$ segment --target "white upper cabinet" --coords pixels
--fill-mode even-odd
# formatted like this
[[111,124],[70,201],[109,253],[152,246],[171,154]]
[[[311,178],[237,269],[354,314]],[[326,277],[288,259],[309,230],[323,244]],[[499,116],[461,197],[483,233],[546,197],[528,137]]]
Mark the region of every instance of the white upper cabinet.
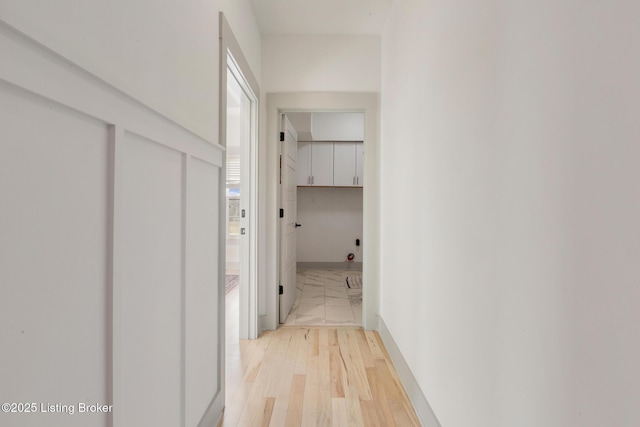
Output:
[[363,180],[363,173],[364,151],[364,146],[363,142],[355,142],[356,160],[356,186],[363,186],[364,181]]
[[297,186],[324,186],[347,187],[363,187],[363,172],[364,146],[363,142],[298,142]]
[[314,141],[364,141],[364,113],[313,113],[311,119],[311,133]]
[[364,113],[298,113],[301,128],[307,126],[311,129],[310,136],[312,142],[298,142],[297,186],[326,186],[349,187],[361,187],[363,183],[362,177],[363,165]]
[[313,142],[311,148],[311,185],[320,186],[334,186],[334,169],[333,142]]
[[311,185],[311,142],[298,142],[298,152],[296,165],[297,185],[300,186],[304,186]]
[[356,181],[355,169],[356,167],[356,158],[355,143],[334,143],[334,186],[356,186]]
[[333,142],[298,142],[298,149],[297,172],[297,186],[334,186],[334,165]]
[[362,142],[336,142],[334,145],[334,186],[362,186],[363,182],[362,180],[363,148],[364,146]]

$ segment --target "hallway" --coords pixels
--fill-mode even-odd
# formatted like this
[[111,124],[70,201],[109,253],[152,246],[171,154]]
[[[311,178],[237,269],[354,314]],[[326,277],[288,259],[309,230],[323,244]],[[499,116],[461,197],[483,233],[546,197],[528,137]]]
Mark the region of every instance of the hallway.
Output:
[[256,426],[263,425],[286,426],[312,425],[343,426],[419,426],[420,424],[387,352],[377,332],[364,330],[360,327],[282,326],[276,331],[267,331],[256,340],[238,340],[237,329],[238,286],[229,291],[226,298],[227,315],[226,364],[226,397],[223,426]]
[[[224,426],[255,426],[264,425],[287,426],[310,425],[355,426],[420,426],[419,422],[377,333],[352,327],[337,328],[321,327],[285,327],[264,333],[259,339],[243,343],[241,354],[244,375],[234,394],[228,401],[224,415]],[[235,388],[228,384],[229,391]]]
[[[0,426],[40,427],[218,426],[226,406],[227,425],[398,424],[414,419],[379,339],[383,341],[417,415],[424,426],[525,427],[640,426],[640,285],[640,1],[539,0],[442,2],[411,0],[298,1],[290,0],[181,1],[117,0],[102,2],[4,0],[0,6],[0,321],[2,402],[87,403],[113,406],[113,412],[63,416],[52,413],[0,413]],[[280,142],[282,112],[364,112],[363,162],[335,154],[339,137],[321,135],[311,119],[300,142],[327,143],[295,158],[312,182],[298,200],[282,199],[282,154],[292,152]],[[254,192],[247,208],[226,204],[236,188],[224,188],[231,126],[227,123],[229,67],[239,69],[256,99],[246,117],[252,118],[249,183]],[[225,348],[224,275],[228,217],[237,218],[249,260],[241,307],[247,313],[233,329],[256,339]],[[320,250],[302,254],[295,262],[307,266],[355,267],[361,257],[365,290],[361,301],[337,280],[302,274],[297,293],[291,253],[281,249],[283,219],[308,202],[316,213],[326,207],[337,214],[326,223],[301,216],[296,239],[285,233],[285,249],[298,247],[298,237]],[[362,194],[362,230],[353,231],[352,204]],[[336,169],[346,179],[347,188],[335,189]],[[328,248],[332,232],[345,241]],[[320,175],[334,178],[332,189],[324,185]],[[328,192],[346,194],[342,199],[323,197]],[[351,252],[357,256],[352,265],[342,263]]]

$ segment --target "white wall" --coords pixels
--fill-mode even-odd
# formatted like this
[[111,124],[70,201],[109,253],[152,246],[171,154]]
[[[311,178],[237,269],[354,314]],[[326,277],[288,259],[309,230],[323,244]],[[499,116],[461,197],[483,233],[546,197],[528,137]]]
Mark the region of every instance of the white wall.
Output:
[[329,35],[264,35],[262,42],[262,92],[298,92],[321,91],[378,92],[380,88],[380,36]]
[[356,238],[362,240],[363,201],[361,188],[327,188],[299,187],[298,196],[297,222],[303,225],[297,231],[297,262],[344,262],[349,252],[356,255],[354,262],[362,262],[362,246],[356,247],[355,242]]
[[637,325],[640,320],[638,251],[640,247],[640,191],[638,185],[640,87],[639,4],[625,1],[597,2],[475,1],[460,4],[398,1],[383,36],[382,71],[382,286],[380,300],[382,317],[442,426],[634,426],[640,422],[640,372],[636,367],[640,354]]
[[260,33],[249,1],[226,0],[167,2],[157,2],[152,5],[146,0],[120,0],[105,2],[65,0],[56,1],[55,7],[47,0],[18,1],[13,0],[0,0],[1,19],[10,24],[123,91],[209,140],[217,140],[219,41],[218,11],[224,12],[258,81],[261,73],[261,46]]
[[[48,2],[26,2],[0,1],[0,123],[1,179],[0,243],[0,339],[4,341],[1,402],[23,401],[76,405],[80,402],[113,404],[113,414],[62,416],[58,414],[0,414],[0,425],[43,425],[122,426],[135,425],[196,426],[204,416],[211,425],[220,416],[224,400],[220,309],[225,289],[215,286],[224,268],[218,262],[222,205],[218,203],[223,150],[218,144],[218,9],[227,7],[227,2],[183,2],[179,4],[118,1],[103,5],[62,0],[53,6]],[[260,67],[260,38],[248,2],[229,2],[229,21],[244,31],[240,39],[253,66]]]

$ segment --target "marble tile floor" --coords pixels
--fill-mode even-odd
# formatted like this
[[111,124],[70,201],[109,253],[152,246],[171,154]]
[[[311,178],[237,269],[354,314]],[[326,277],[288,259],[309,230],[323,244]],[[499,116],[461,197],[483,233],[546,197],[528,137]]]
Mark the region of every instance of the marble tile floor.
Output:
[[284,325],[304,325],[309,326],[332,325],[360,326],[362,322],[362,289],[349,289],[346,284],[346,277],[351,276],[362,276],[362,271],[346,270],[299,270],[297,274],[296,289],[296,300],[292,309],[286,320]]

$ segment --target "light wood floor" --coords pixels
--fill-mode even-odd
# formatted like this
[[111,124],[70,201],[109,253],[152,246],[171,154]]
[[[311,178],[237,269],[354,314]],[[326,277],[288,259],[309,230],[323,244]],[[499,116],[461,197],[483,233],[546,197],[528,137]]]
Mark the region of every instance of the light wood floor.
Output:
[[377,332],[364,330],[358,327],[307,327],[285,326],[277,330],[265,332],[258,340],[241,340],[235,358],[227,352],[227,366],[231,370],[227,374],[227,398],[223,426],[378,426],[420,426],[419,422],[402,386],[395,370]]

